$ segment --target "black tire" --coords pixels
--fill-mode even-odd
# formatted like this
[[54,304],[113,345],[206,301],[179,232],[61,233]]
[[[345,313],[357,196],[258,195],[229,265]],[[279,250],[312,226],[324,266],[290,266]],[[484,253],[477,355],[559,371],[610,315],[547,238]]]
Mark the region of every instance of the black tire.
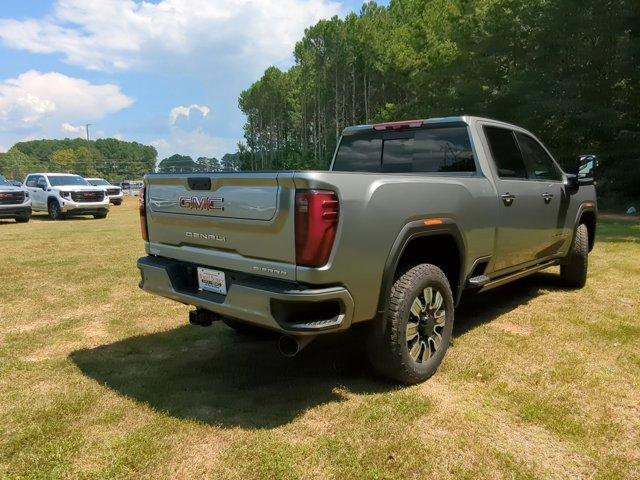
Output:
[[[408,384],[423,382],[433,375],[442,361],[449,345],[453,329],[454,315],[454,300],[449,283],[442,270],[432,264],[420,264],[408,270],[396,280],[392,287],[383,320],[371,329],[367,346],[369,358],[375,369],[384,376],[401,383]],[[429,319],[430,312],[422,313],[427,317],[424,324],[417,322],[424,336],[418,335],[414,342],[409,340],[408,322],[417,318],[412,311],[412,305],[422,295],[425,300],[427,290],[439,292],[442,298],[441,307],[435,306],[435,314]],[[415,342],[420,342],[418,358],[414,359],[410,353],[410,346],[415,347]],[[434,336],[437,326],[440,340],[436,347],[436,337],[432,338],[427,330],[431,328]],[[426,348],[429,348],[428,358],[423,358],[427,353]],[[431,303],[424,300],[425,308]],[[442,324],[434,323],[437,317]]]
[[16,217],[15,220],[18,223],[28,223],[30,220],[30,216],[25,216],[27,217]]
[[565,260],[561,265],[560,270],[561,279],[566,286],[578,289],[584,287],[586,282],[588,267],[589,240],[588,235],[588,230],[585,224],[580,224],[576,230],[571,248]]
[[277,333],[267,329],[262,328],[243,322],[228,318],[222,318],[223,323],[240,335],[253,338],[269,338],[276,337]]
[[113,205],[116,206],[120,206],[122,204],[122,200],[115,200],[114,202],[113,200]]
[[94,219],[103,219],[107,218],[107,213],[101,213],[97,214],[93,214]]
[[59,204],[56,200],[50,200],[48,203],[48,210],[49,218],[54,221],[61,220],[65,219],[65,215],[62,211]]

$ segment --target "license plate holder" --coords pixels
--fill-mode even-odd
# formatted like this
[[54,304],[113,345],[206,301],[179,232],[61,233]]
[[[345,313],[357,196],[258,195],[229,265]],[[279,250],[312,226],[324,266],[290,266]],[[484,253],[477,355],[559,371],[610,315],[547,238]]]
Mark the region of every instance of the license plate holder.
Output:
[[198,286],[200,291],[206,291],[226,295],[227,290],[225,273],[222,271],[200,267],[198,267],[197,270]]

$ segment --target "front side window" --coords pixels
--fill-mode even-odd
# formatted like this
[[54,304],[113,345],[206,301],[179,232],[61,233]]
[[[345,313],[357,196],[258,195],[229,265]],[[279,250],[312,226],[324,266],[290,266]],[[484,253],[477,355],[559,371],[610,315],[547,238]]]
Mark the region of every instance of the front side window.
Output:
[[90,185],[85,179],[77,175],[49,175],[48,177],[50,185],[53,187],[72,185],[77,185],[86,186]]
[[357,171],[399,173],[475,172],[476,170],[471,143],[466,126],[451,126],[394,132],[376,132],[344,137],[339,147],[333,170],[338,171]]
[[516,137],[521,150],[527,172],[528,178],[535,180],[550,180],[561,181],[561,175],[553,160],[547,153],[537,140],[520,132],[516,132]]
[[36,178],[37,177],[32,175],[27,177],[25,184],[28,187],[34,188],[37,186],[37,182]]
[[498,176],[502,178],[527,179],[527,175],[524,162],[513,132],[507,129],[488,126],[484,128],[485,134],[491,150],[492,156],[498,171]]

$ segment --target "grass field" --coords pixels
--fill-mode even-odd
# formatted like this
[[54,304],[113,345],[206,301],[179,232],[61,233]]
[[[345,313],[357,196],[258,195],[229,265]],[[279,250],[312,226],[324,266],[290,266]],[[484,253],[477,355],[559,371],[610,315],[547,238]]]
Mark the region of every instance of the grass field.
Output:
[[272,342],[242,338],[220,323],[210,328],[190,327],[186,321],[187,307],[140,292],[135,261],[143,253],[134,199],[113,209],[107,220],[77,219],[54,223],[37,214],[28,225],[0,222],[0,478],[237,478],[241,479],[456,478],[518,479],[541,478],[640,478],[640,223],[601,222],[596,246],[591,255],[588,285],[580,292],[561,289],[555,270],[539,274],[512,285],[466,300],[457,313],[453,343],[437,375],[422,385],[398,388],[376,379],[346,338],[325,338],[312,343],[297,359],[282,359]]

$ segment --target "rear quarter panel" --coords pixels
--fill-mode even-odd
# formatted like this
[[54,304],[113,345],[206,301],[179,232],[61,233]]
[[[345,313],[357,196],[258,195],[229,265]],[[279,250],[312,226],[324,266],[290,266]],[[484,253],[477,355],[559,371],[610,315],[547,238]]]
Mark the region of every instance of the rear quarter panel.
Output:
[[318,269],[297,267],[297,281],[319,284],[340,284],[348,288],[355,301],[354,321],[368,320],[376,315],[378,300],[383,278],[383,272],[393,244],[404,226],[408,223],[426,218],[445,217],[453,220],[460,230],[466,251],[464,271],[468,272],[475,259],[492,253],[494,238],[494,218],[497,199],[492,184],[483,176],[457,176],[430,174],[391,174],[336,172],[301,172],[294,175],[295,188],[317,188],[337,191],[340,202],[340,223],[331,258],[325,267]]

